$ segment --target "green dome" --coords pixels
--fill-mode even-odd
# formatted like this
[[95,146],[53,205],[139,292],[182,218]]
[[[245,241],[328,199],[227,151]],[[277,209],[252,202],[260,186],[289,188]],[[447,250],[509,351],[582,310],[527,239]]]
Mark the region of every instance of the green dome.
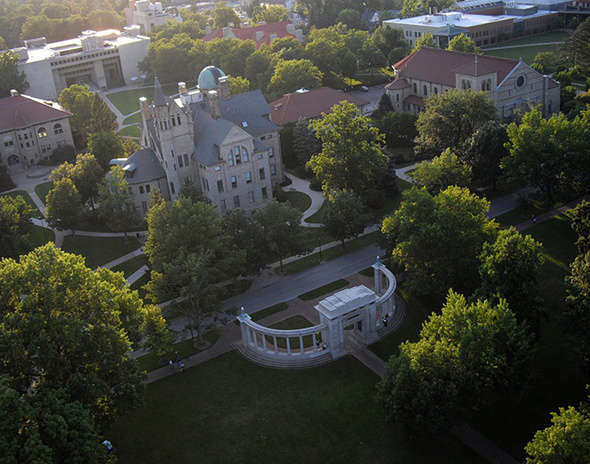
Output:
[[200,90],[208,90],[217,89],[218,85],[218,81],[221,77],[225,77],[224,72],[220,69],[216,67],[212,66],[208,66],[201,71],[198,78],[198,86]]

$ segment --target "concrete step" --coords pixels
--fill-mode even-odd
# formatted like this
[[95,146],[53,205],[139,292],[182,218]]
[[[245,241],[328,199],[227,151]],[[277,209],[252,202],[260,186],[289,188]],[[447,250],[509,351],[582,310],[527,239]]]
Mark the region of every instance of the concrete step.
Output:
[[313,358],[301,358],[287,357],[287,356],[275,359],[269,358],[263,355],[259,354],[252,350],[246,349],[241,342],[231,344],[231,347],[245,358],[251,362],[262,366],[277,369],[304,369],[316,367],[333,361],[333,358],[330,352],[323,353]]

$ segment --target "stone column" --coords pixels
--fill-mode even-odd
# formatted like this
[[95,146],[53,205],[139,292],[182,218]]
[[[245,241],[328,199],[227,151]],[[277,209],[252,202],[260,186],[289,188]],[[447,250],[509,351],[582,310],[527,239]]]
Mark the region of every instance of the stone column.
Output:
[[301,354],[304,354],[304,350],[303,337],[302,335],[299,336],[300,346]]
[[289,355],[291,354],[291,350],[289,337],[284,338],[286,339],[287,349],[287,354]]

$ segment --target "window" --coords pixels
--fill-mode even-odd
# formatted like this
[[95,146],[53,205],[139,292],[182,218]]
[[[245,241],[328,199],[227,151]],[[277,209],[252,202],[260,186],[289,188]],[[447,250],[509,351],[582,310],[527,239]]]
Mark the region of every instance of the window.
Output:
[[253,203],[254,201],[254,193],[255,192],[252,191],[248,192],[248,197],[249,203]]
[[417,84],[415,83],[413,83],[413,93],[415,94],[419,93],[417,91]]
[[435,95],[438,94],[438,88],[434,87],[434,89],[433,90]]
[[202,176],[203,184],[204,185],[206,190],[209,191],[210,191],[209,188],[208,180],[203,177]]
[[240,206],[240,199],[238,195],[237,195],[233,197],[234,205],[234,207],[239,208]]
[[252,181],[252,179],[251,172],[249,171],[245,173],[245,179],[247,184],[251,183]]
[[226,211],[227,207],[226,205],[226,201],[225,200],[221,200],[220,203],[220,210],[222,213]]
[[426,96],[428,95],[427,89],[427,85],[423,85],[423,95]]
[[231,179],[231,185],[233,189],[237,188],[237,180],[236,176],[232,176]]
[[243,162],[245,163],[249,161],[249,155],[247,149],[244,147],[242,147],[242,152]]
[[276,175],[276,169],[275,165],[270,165],[270,171],[271,175]]
[[58,123],[53,126],[54,132],[54,134],[58,134],[63,133],[63,128],[61,124]]
[[185,166],[188,167],[189,165],[188,154],[185,153],[183,156]]
[[43,127],[42,127],[38,129],[38,137],[41,138],[47,137],[48,134],[47,133],[46,129]]
[[146,192],[146,193],[150,193],[151,192],[151,188],[150,184],[148,184],[145,186]]
[[519,88],[523,87],[524,83],[525,83],[525,79],[524,75],[520,75],[516,80],[516,86]]
[[233,152],[231,150],[228,155],[228,164],[229,166],[233,166],[234,164]]
[[268,195],[267,190],[267,188],[265,187],[261,189],[262,197],[263,199],[267,199]]
[[234,152],[235,160],[236,164],[241,164],[241,155],[240,148],[241,147],[237,146],[234,148]]
[[273,147],[269,147],[268,152],[269,150],[269,157],[274,157],[274,151]]
[[399,102],[399,93],[396,93],[396,101]]
[[217,183],[218,192],[220,193],[224,191],[223,185],[223,181],[222,180],[218,180]]
[[174,117],[171,118],[172,126],[176,126],[176,123]]
[[264,168],[260,168],[259,173],[260,179],[263,180],[265,179],[265,172]]
[[139,186],[139,192],[140,194],[144,194],[144,188],[143,186]]
[[181,169],[183,166],[183,161],[182,156],[178,156],[178,164]]
[[4,146],[6,147],[13,146],[14,144],[12,138],[10,136],[6,136],[3,138]]
[[170,182],[170,188],[173,195],[175,192],[175,187],[173,182]]
[[181,125],[181,120],[180,115],[177,115],[177,119],[178,125]]

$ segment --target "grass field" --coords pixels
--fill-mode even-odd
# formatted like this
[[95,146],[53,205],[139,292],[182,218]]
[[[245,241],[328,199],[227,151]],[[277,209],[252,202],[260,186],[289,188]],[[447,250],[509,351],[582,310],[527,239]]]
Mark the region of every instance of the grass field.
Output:
[[312,201],[310,197],[306,194],[302,192],[294,191],[290,191],[286,192],[287,200],[291,205],[291,206],[298,209],[302,212],[306,211],[311,205]]
[[100,237],[77,236],[69,235],[64,238],[62,249],[67,252],[81,255],[86,258],[86,265],[93,269],[133,251],[140,246],[138,241],[134,238],[129,238],[126,244],[124,237],[110,237],[106,238]]
[[141,112],[137,112],[137,113],[131,115],[124,119],[122,123],[123,125],[136,124],[141,122],[142,121],[142,117]]
[[126,115],[139,110],[139,97],[146,97],[149,104],[152,100],[154,95],[154,90],[152,86],[139,89],[131,89],[105,95],[117,108],[122,114]]
[[140,136],[140,130],[139,126],[135,125],[130,125],[132,126],[127,126],[120,130],[119,133],[120,135],[129,137],[134,138],[139,138]]
[[42,183],[35,186],[35,191],[38,196],[43,203],[46,204],[46,198],[49,191],[50,190],[51,190],[53,185],[51,181],[47,181],[49,182]]
[[451,435],[437,439],[417,440],[384,423],[384,414],[373,399],[378,376],[352,357],[348,356],[322,367],[306,370],[274,370],[251,364],[233,351],[200,365],[146,386],[146,406],[137,411],[126,414],[106,435],[115,446],[119,463],[194,463],[197,457],[198,462],[224,464],[260,462],[303,463],[321,462],[344,463],[478,464],[484,462]]
[[[498,43],[489,46],[489,48],[503,47],[517,45],[526,45],[544,43],[559,42],[563,42],[570,35],[568,32],[560,31],[553,31],[545,33],[532,35]],[[486,47],[483,47],[484,55],[486,52]]]
[[[286,319],[270,326],[272,329],[288,330],[312,327],[314,324],[304,317],[299,315],[297,315]],[[294,350],[300,349],[299,338],[291,338],[289,341],[290,348]],[[313,344],[313,335],[309,335],[302,338],[304,347],[311,347]],[[278,347],[286,349],[287,345],[285,338],[277,338],[277,345]],[[268,343],[273,344],[273,337],[267,334],[266,338]]]
[[49,242],[55,242],[55,234],[53,230],[39,226],[33,224],[32,231],[29,236],[29,241],[34,248],[41,246]]
[[327,199],[323,201],[322,205],[318,211],[304,220],[305,223],[315,224],[322,223],[325,212],[327,205]]
[[142,267],[147,264],[147,260],[146,256],[142,254],[142,255],[132,258],[110,269],[116,272],[123,272],[125,278],[129,277],[129,276]]
[[525,46],[513,48],[509,48],[494,50],[484,50],[484,54],[486,55],[517,60],[521,59],[526,63],[530,65],[534,60],[535,57],[538,53],[548,51],[548,46],[540,45],[535,46]]

